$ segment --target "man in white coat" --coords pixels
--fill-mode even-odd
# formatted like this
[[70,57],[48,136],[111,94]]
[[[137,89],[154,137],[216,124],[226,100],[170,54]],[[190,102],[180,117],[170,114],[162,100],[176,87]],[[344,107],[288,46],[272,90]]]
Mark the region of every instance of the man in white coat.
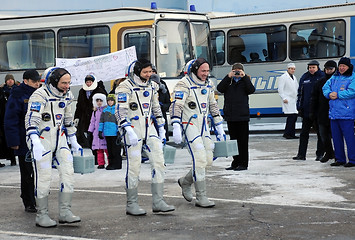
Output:
[[287,117],[285,129],[283,137],[287,139],[292,139],[299,138],[295,136],[295,127],[298,113],[296,105],[297,99],[298,83],[297,79],[294,75],[296,69],[294,63],[289,63],[287,66],[287,72],[282,75],[279,79],[278,86],[278,92],[282,100],[282,111]]

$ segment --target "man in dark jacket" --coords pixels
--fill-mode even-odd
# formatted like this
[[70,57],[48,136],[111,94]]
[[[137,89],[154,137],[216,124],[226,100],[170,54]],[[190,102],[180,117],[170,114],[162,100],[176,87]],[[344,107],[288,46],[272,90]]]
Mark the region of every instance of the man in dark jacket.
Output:
[[[2,158],[6,158],[6,159],[11,161],[11,166],[17,165],[16,164],[16,160],[13,149],[7,147],[7,143],[5,135],[4,123],[4,119],[6,110],[6,105],[12,90],[16,88],[17,86],[14,76],[11,74],[7,74],[5,77],[5,82],[4,84],[0,86],[0,159]],[[6,165],[0,163],[0,167],[2,167]]]
[[5,116],[5,132],[8,146],[12,148],[19,159],[19,163],[21,179],[21,196],[26,212],[37,212],[34,194],[34,180],[32,162],[30,161],[26,161],[26,155],[29,150],[26,143],[26,134],[25,123],[24,121],[28,106],[28,100],[35,90],[40,87],[40,77],[37,71],[32,69],[24,72],[23,77],[23,83],[13,90],[8,100]]
[[316,156],[318,161],[322,158],[324,153],[324,149],[323,144],[320,137],[317,126],[316,121],[310,119],[309,112],[310,114],[310,106],[311,96],[314,85],[317,81],[325,76],[324,72],[319,69],[319,61],[313,60],[308,63],[308,71],[302,75],[300,79],[298,91],[297,108],[299,114],[302,118],[302,127],[301,131],[299,144],[299,148],[297,156],[293,157],[293,160],[306,160],[306,154],[308,145],[309,135],[311,127],[315,129],[317,133],[317,145]]
[[336,70],[337,64],[334,60],[330,60],[325,63],[324,68],[325,76],[317,81],[314,86],[311,99],[310,112],[310,119],[317,121],[320,136],[325,150],[325,155],[319,160],[323,163],[327,162],[330,159],[334,159],[334,151],[331,139],[331,131],[329,115],[329,99],[325,98],[323,94],[322,87],[326,82],[334,73]]
[[74,121],[77,126],[77,140],[80,145],[85,148],[91,148],[92,141],[92,137],[88,136],[88,130],[93,109],[93,105],[92,100],[93,96],[97,93],[102,93],[107,95],[105,88],[102,81],[98,81],[94,75],[87,75],[85,78],[85,82],[83,85],[82,89],[79,90],[79,93],[76,106],[76,110],[74,116]]
[[224,118],[227,122],[228,129],[231,140],[237,139],[239,155],[233,156],[233,160],[230,167],[226,168],[226,170],[234,170],[236,171],[247,170],[249,157],[248,150],[249,128],[250,113],[249,110],[249,95],[255,92],[255,88],[251,82],[250,77],[245,74],[243,64],[237,63],[233,65],[232,69],[217,86],[217,90],[222,93],[224,93],[224,105],[223,110],[224,114]]

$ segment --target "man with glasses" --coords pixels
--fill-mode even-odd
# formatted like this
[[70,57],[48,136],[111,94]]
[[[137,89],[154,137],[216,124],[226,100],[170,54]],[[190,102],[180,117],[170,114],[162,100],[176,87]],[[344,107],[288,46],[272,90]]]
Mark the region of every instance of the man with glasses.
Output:
[[33,163],[35,171],[35,195],[37,207],[36,225],[42,227],[54,227],[58,224],[48,216],[48,198],[52,176],[52,165],[56,167],[59,173],[60,188],[59,195],[59,223],[70,223],[81,222],[80,217],[73,215],[71,208],[72,194],[74,190],[74,180],[73,157],[68,145],[67,138],[73,152],[77,152],[81,148],[76,139],[76,129],[73,124],[72,105],[74,97],[70,90],[71,75],[66,69],[55,67],[50,67],[43,73],[42,78],[45,82],[45,86],[35,91],[31,96],[28,102],[28,108],[25,120],[25,125],[27,133],[28,146],[32,153]]

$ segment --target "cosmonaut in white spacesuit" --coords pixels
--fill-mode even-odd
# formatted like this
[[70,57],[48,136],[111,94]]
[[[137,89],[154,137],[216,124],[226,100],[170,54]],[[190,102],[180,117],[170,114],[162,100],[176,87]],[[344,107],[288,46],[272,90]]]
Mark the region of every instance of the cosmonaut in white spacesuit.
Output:
[[44,86],[36,90],[31,96],[28,103],[28,108],[25,120],[25,124],[28,138],[27,143],[29,148],[32,152],[35,175],[35,193],[37,209],[36,225],[42,227],[54,227],[58,224],[48,216],[48,197],[52,175],[52,165],[56,166],[59,173],[60,180],[59,203],[59,223],[71,223],[80,222],[80,217],[73,215],[71,208],[72,194],[74,190],[74,181],[73,158],[67,142],[68,137],[73,151],[78,151],[81,147],[77,142],[75,134],[77,129],[73,126],[72,105],[73,95],[69,90],[71,78],[70,74],[66,69],[55,67],[50,67],[43,73],[42,78],[45,82]]
[[[126,187],[127,201],[126,213],[130,215],[145,215],[147,212],[138,205],[138,185],[141,163],[141,156],[142,148],[148,156],[151,166],[151,175],[152,179],[151,188],[153,201],[152,206],[153,212],[167,212],[175,210],[174,206],[169,205],[163,200],[164,180],[164,174],[165,168],[162,147],[162,141],[165,137],[165,131],[164,127],[165,121],[162,114],[158,99],[158,95],[159,85],[149,79],[152,74],[152,65],[148,60],[140,59],[128,66],[128,78],[124,81],[116,88],[115,92],[117,99],[117,105],[115,114],[121,129],[124,130],[124,139],[127,157]],[[159,135],[155,129],[153,115],[157,122]]]
[[173,126],[173,141],[178,144],[182,142],[182,129],[183,131],[185,140],[189,151],[192,157],[192,169],[184,176],[177,181],[182,189],[182,194],[187,201],[191,202],[193,197],[191,186],[194,182],[196,193],[196,200],[195,205],[201,207],[212,207],[216,204],[206,197],[206,190],[205,175],[206,167],[212,164],[213,158],[214,143],[210,136],[208,122],[208,115],[211,114],[218,133],[218,138],[222,139],[226,136],[223,127],[223,120],[220,114],[214,94],[214,88],[213,83],[209,81],[208,77],[209,73],[209,64],[204,58],[198,58],[187,63],[185,70],[186,76],[175,85],[172,104],[170,107],[170,112],[171,122]]

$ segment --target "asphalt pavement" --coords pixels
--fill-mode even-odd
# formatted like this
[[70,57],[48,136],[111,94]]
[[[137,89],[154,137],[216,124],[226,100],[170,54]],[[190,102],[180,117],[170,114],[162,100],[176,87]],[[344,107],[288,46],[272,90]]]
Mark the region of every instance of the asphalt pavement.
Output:
[[[142,163],[139,187],[139,203],[147,212],[146,216],[137,217],[125,215],[126,198],[124,187],[125,169],[110,171],[99,169],[89,174],[75,174],[75,190],[71,210],[83,220],[78,224],[61,224],[54,228],[44,229],[35,226],[35,214],[25,212],[20,197],[20,179],[18,166],[9,166],[10,161],[0,160],[6,167],[0,169],[0,239],[140,239],[152,240],[169,239],[183,240],[192,239],[201,240],[208,239],[279,240],[298,239],[355,239],[355,168],[329,167],[330,162],[324,164],[315,161],[315,149],[316,137],[313,133],[310,138],[308,152],[306,161],[296,161],[291,158],[296,155],[298,147],[298,139],[287,140],[281,137],[282,134],[251,134],[250,139],[250,165],[247,171],[234,172],[225,170],[231,162],[231,158],[218,158],[207,172],[207,194],[217,205],[213,208],[204,209],[194,206],[194,199],[190,204],[181,195],[181,191],[176,180],[188,171],[190,160],[187,150],[178,148],[174,164],[169,164],[166,169],[165,200],[176,207],[175,212],[154,214],[151,209],[152,202],[150,188],[150,163]],[[54,169],[49,204],[49,214],[54,219],[58,219],[58,174]],[[123,167],[127,166],[124,160]]]

